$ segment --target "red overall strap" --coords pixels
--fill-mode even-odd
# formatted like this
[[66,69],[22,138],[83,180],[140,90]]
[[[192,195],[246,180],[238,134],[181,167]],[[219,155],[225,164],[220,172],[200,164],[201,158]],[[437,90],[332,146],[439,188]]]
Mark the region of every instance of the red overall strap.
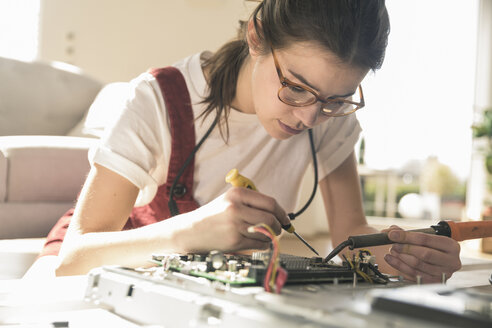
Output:
[[[178,69],[171,67],[157,69],[149,70],[158,82],[163,96],[170,121],[172,142],[171,157],[169,163],[167,182],[159,187],[155,196],[151,203],[141,207],[135,207],[123,229],[131,229],[151,224],[169,218],[170,214],[168,209],[169,191],[178,172],[193,149],[195,145],[194,117],[189,94],[184,78]],[[192,198],[194,165],[194,161],[191,161],[180,178],[174,195],[180,214],[196,209],[200,205]],[[58,255],[62,243],[74,209],[70,209],[55,225],[49,233],[44,247],[39,256],[50,255]]]
[[[129,220],[123,230],[139,227],[160,221],[171,216],[168,208],[169,194],[170,189],[179,171],[195,146],[195,136],[193,111],[191,105],[191,101],[184,78],[178,69],[171,67],[167,67],[162,69],[154,69],[149,72],[155,77],[159,84],[163,96],[170,121],[172,146],[167,179],[167,182],[159,187],[156,195],[152,202],[146,206],[134,208]],[[176,202],[180,213],[185,213],[195,209],[199,206],[192,197],[194,166],[194,158],[186,168],[174,190],[174,199]]]

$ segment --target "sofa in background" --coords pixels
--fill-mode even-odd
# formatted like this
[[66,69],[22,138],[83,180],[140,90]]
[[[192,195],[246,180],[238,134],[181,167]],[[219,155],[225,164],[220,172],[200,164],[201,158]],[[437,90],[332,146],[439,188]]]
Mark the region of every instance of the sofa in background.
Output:
[[16,278],[22,275],[35,259],[43,243],[43,239],[35,240],[26,238],[44,238],[61,215],[73,205],[89,170],[87,155],[89,147],[98,141],[97,136],[103,129],[103,121],[96,122],[100,125],[92,130],[83,128],[91,105],[103,86],[102,83],[85,75],[75,67],[60,63],[26,62],[0,57],[0,264],[0,278]]

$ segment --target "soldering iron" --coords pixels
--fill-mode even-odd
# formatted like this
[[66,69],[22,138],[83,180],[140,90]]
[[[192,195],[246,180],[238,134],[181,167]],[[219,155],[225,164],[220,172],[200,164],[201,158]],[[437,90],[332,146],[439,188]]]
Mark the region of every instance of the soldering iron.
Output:
[[[492,221],[479,221],[457,222],[449,220],[443,220],[428,228],[409,230],[411,232],[417,232],[435,235],[446,236],[458,241],[488,237],[492,237]],[[354,236],[349,236],[348,239],[337,246],[333,250],[324,260],[326,262],[333,258],[342,251],[345,247],[349,247],[349,249],[361,248],[375,246],[388,245],[396,242],[389,239],[388,232],[381,233],[369,234]]]

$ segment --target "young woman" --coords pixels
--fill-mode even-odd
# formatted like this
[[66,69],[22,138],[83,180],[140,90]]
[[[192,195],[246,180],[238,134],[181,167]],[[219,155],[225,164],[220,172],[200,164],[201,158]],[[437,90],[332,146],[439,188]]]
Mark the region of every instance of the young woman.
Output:
[[[231,251],[266,248],[269,243],[262,235],[247,233],[248,226],[266,222],[279,235],[282,225],[290,223],[287,213],[294,212],[301,179],[312,158],[311,147],[317,158],[319,172],[318,183],[322,193],[334,245],[352,235],[376,232],[367,223],[363,212],[359,182],[353,148],[361,130],[353,112],[365,106],[361,82],[369,71],[378,69],[382,64],[389,31],[389,20],[383,0],[265,0],[259,4],[248,22],[242,25],[238,39],[226,44],[214,54],[206,52],[189,57],[170,68],[146,72],[131,82],[132,90],[121,113],[108,128],[99,146],[91,151],[89,157],[92,167],[79,197],[75,210],[68,213],[51,231],[43,255],[58,255],[56,275],[84,274],[94,267],[113,264],[134,267],[146,264],[152,253],[161,252],[189,253],[214,250]],[[399,273],[413,281],[419,275],[424,282],[440,281],[443,272],[447,277],[460,268],[459,245],[450,238],[407,232],[393,226],[389,235],[395,242],[388,255],[388,246],[373,249],[383,272]],[[231,187],[224,182],[224,177],[233,167],[254,181],[260,191]]]

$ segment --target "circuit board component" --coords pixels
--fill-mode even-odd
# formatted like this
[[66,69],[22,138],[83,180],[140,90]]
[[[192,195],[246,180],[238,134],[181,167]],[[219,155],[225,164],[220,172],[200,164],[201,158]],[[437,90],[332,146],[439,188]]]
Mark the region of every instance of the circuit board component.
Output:
[[[213,251],[208,254],[166,255],[153,255],[152,262],[160,266],[166,271],[178,272],[189,276],[200,277],[237,287],[242,286],[261,286],[265,278],[270,257],[270,252],[256,252],[251,255],[241,255],[227,254],[217,251]],[[333,262],[324,262],[322,257],[304,257],[285,254],[280,254],[279,259],[280,266],[288,273],[286,284],[340,283],[347,282],[353,282],[355,276],[358,281],[364,281],[372,283],[384,283],[388,281],[387,277],[379,272],[373,257],[366,251],[362,251],[350,259],[346,258],[342,264],[337,264]]]

